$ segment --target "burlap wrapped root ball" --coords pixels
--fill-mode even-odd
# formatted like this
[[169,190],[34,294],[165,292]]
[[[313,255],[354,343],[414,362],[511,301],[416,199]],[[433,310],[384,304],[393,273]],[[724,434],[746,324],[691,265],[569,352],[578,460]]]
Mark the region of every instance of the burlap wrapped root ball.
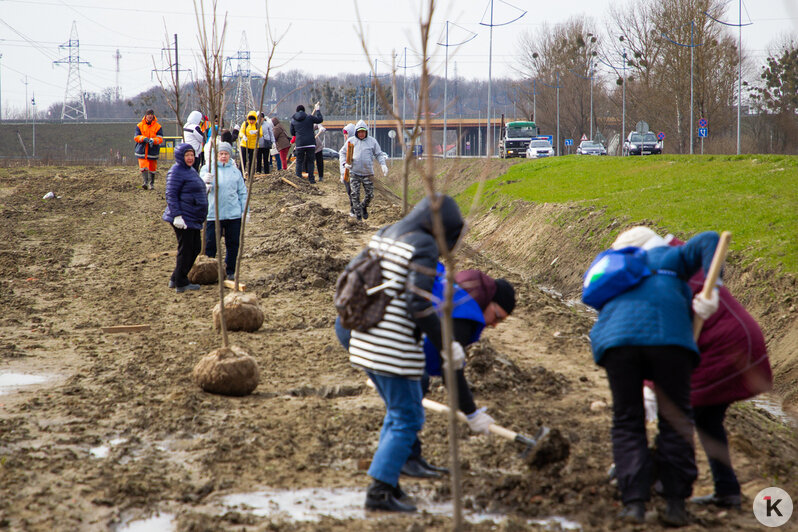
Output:
[[232,396],[244,396],[249,394],[257,387],[259,380],[259,369],[254,358],[240,347],[236,346],[218,348],[206,355],[195,365],[193,372],[193,379],[204,391],[216,394]]
[[218,266],[217,259],[202,254],[197,257],[194,264],[187,275],[188,279],[192,283],[203,285],[212,284],[218,282]]
[[[252,332],[258,330],[264,322],[264,315],[259,306],[256,294],[252,293],[248,293],[235,292],[229,294],[224,298],[225,320],[227,330]],[[217,330],[221,330],[220,305],[218,302],[213,310],[213,316],[214,326]]]

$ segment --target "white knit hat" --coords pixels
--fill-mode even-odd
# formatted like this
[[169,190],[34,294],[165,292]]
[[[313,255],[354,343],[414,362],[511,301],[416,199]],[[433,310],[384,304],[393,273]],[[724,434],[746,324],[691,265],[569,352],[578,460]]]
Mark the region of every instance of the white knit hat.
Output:
[[638,247],[645,249],[650,249],[654,247],[663,246],[667,245],[664,239],[658,235],[650,228],[643,226],[636,226],[620,233],[612,245],[612,249],[620,249],[631,246]]

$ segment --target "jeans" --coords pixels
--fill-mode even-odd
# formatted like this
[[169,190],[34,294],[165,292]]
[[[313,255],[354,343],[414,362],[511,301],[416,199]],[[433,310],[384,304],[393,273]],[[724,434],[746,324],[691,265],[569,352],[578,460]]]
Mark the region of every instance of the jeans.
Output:
[[700,441],[708,458],[715,486],[715,494],[720,496],[739,495],[741,491],[739,483],[731,464],[727,438],[723,423],[728,404],[718,404],[720,405],[694,406],[695,422]]
[[649,500],[653,465],[647,444],[642,386],[644,378],[654,381],[658,405],[659,433],[656,440],[656,452],[654,458],[666,498],[686,499],[692,492],[692,485],[697,476],[693,442],[693,417],[690,401],[691,374],[693,369],[693,354],[685,348],[669,346],[624,346],[607,350],[602,363],[606,369],[613,400],[613,417],[612,434],[613,454],[623,503]]
[[336,336],[343,347],[348,351],[351,337],[351,330],[344,328],[341,322],[340,316],[337,316],[334,324]]
[[272,163],[276,168],[278,170],[282,170],[283,168],[282,161],[278,151],[278,153],[274,155],[271,155]]
[[[227,276],[234,275],[235,272],[240,239],[241,218],[236,219],[220,220],[220,226],[224,240],[226,251],[225,259]],[[206,241],[205,252],[207,256],[212,258],[216,256],[215,220],[208,220],[206,223]]]
[[197,229],[179,229],[173,226],[178,242],[178,249],[175,268],[171,276],[171,280],[177,288],[186,286],[190,283],[187,276],[201,250],[201,231]]
[[413,445],[417,438],[417,433],[424,425],[424,411],[422,405],[422,391],[420,381],[397,376],[390,376],[366,371],[384,402],[386,407],[386,413],[380,435],[378,448],[373,457],[368,473],[373,478],[396,487],[398,483],[401,469],[410,455]]
[[313,166],[315,159],[315,147],[309,147],[305,148],[295,148],[296,158],[296,176],[301,178],[304,171],[308,174],[308,179],[311,183],[315,183]]

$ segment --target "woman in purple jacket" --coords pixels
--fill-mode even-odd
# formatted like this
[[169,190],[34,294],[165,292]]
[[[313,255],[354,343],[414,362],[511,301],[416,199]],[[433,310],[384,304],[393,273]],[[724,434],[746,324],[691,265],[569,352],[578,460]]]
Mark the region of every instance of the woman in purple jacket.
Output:
[[166,196],[167,206],[161,218],[172,225],[178,241],[178,249],[175,268],[170,279],[169,287],[175,287],[177,294],[188,290],[198,290],[201,286],[189,282],[187,275],[201,249],[201,229],[205,221],[208,211],[207,188],[197,172],[192,166],[196,156],[193,148],[190,144],[184,143],[176,147],[174,152],[175,163],[167,173],[166,184]]

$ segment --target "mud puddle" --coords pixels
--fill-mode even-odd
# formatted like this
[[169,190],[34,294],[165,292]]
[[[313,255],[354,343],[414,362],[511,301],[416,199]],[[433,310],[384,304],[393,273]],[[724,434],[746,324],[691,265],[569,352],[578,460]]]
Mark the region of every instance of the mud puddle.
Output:
[[775,396],[766,394],[750,399],[750,401],[755,407],[768,413],[775,417],[780,422],[789,426],[798,428],[798,421],[794,414],[786,412],[783,408],[781,399]]
[[105,444],[91,448],[90,448],[89,452],[93,458],[106,458],[109,453],[111,448],[119,445],[128,441],[124,438],[116,438],[111,440]]
[[21,388],[34,385],[41,384],[53,379],[53,376],[21,373],[5,372],[0,372],[0,395],[7,394],[16,391]]
[[[236,510],[249,513],[256,516],[292,522],[318,522],[324,517],[339,519],[373,519],[392,515],[365,511],[363,504],[365,491],[359,488],[308,488],[296,490],[269,490],[247,493],[233,494],[223,497],[222,504],[229,510]],[[451,502],[429,502],[420,497],[416,502],[419,513],[438,516],[450,517],[452,513]],[[563,530],[582,530],[580,524],[558,516],[554,516],[544,519],[528,520],[527,524],[545,527],[556,526]],[[506,520],[506,516],[498,513],[484,513],[464,511],[464,519],[471,523],[493,522],[498,524]]]
[[114,529],[113,527],[114,532],[171,532],[175,530],[175,515],[167,513],[163,513],[144,519],[139,519],[124,521]]

